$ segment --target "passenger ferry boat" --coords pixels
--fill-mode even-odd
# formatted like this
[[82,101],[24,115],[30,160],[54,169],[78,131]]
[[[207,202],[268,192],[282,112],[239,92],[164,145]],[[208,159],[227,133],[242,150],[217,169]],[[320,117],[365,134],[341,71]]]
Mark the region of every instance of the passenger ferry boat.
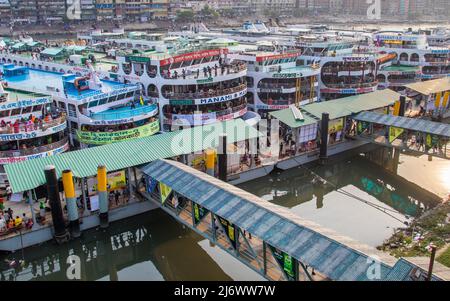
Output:
[[166,50],[161,52],[153,51],[148,52],[142,51],[135,51],[119,54],[117,60],[119,64],[118,75],[126,82],[140,85],[145,96],[159,104],[161,127],[162,131],[171,131],[173,127],[201,125],[243,117],[247,112],[247,85],[245,79],[247,68],[244,63],[232,60],[227,48],[208,47],[207,45],[199,45],[194,51],[186,47],[170,51]]
[[[140,97],[141,90],[139,85],[131,85],[108,80],[101,80],[91,66],[84,75],[70,73],[62,73],[29,68],[25,66],[17,66],[13,64],[6,64],[2,66],[4,79],[7,83],[9,88],[30,93],[38,93],[51,97],[55,106],[61,110],[67,112],[67,125],[70,133],[68,137],[71,145],[75,148],[82,148],[116,142],[134,138],[152,135],[159,132],[158,111],[158,106]],[[44,70],[45,62],[36,61]]]
[[[43,94],[31,93],[18,89],[11,89],[4,83],[0,83],[0,177],[3,183],[5,179],[4,165],[39,158],[55,155],[67,151],[69,147],[67,131],[66,115],[64,111],[58,109],[52,102],[52,97]],[[1,68],[3,74],[15,71],[10,67],[4,66]]]
[[[296,50],[278,51],[277,47],[262,40],[254,50],[234,50],[231,46],[232,57],[247,64],[248,70],[246,79],[248,91],[247,93],[248,107],[263,118],[267,118],[269,112],[276,110],[285,109],[293,104],[302,105],[317,101],[319,93],[318,88],[318,77],[320,73],[319,69],[308,66],[297,66],[297,59],[300,53]],[[251,48],[251,45],[243,45],[239,48],[246,47]]]
[[386,33],[383,32],[374,34],[373,42],[377,50],[396,54],[395,64],[405,66],[412,66],[420,68],[421,75],[421,79],[424,80],[434,79],[449,76],[450,74],[450,49],[447,47],[432,47],[428,44],[426,35],[418,35],[398,33]]
[[377,61],[378,57],[375,53],[368,53],[355,47],[359,40],[348,38],[344,39],[334,36],[333,35],[317,35],[301,36],[297,38],[296,47],[302,52],[299,58],[302,64],[320,64],[321,69],[320,80],[320,96],[322,100],[328,100],[341,98],[349,96],[373,92],[378,89],[378,82],[376,78]]

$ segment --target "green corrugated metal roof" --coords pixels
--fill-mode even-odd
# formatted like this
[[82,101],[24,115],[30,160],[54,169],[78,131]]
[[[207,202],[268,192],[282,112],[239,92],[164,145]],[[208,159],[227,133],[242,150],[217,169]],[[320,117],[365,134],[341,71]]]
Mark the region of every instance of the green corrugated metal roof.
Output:
[[450,77],[444,77],[444,78],[415,83],[407,85],[405,86],[408,88],[420,93],[424,95],[428,95],[446,91],[450,91]]
[[61,48],[47,48],[43,50],[40,54],[50,55],[51,56],[55,56],[61,53],[64,50]]
[[13,49],[18,49],[22,48],[26,46],[24,43],[20,42],[17,43],[12,46]]
[[309,104],[302,107],[303,110],[321,119],[323,113],[329,113],[331,119],[335,119],[347,116],[364,111],[367,111],[385,107],[394,104],[400,97],[402,95],[392,90],[386,89],[385,90],[377,91],[370,93],[364,94],[328,101]]
[[303,113],[304,120],[300,121],[295,119],[291,109],[289,108],[286,109],[272,112],[268,113],[277,119],[281,122],[287,125],[291,128],[298,128],[304,126],[313,124],[318,122],[320,120],[319,119],[302,110],[301,111],[302,115]]
[[53,156],[12,164],[5,165],[5,170],[12,188],[15,193],[32,189],[45,184],[44,168],[48,165],[55,165],[58,176],[66,169],[71,169],[75,177],[88,177],[96,175],[98,164],[104,164],[109,171],[119,170],[148,163],[158,159],[171,158],[179,155],[191,153],[218,146],[218,135],[225,132],[228,136],[227,141],[231,143],[257,137],[261,134],[254,128],[249,126],[241,119],[208,125],[148,137],[75,151]]
[[381,71],[385,71],[406,72],[415,72],[420,70],[420,67],[418,66],[414,66],[396,65],[392,65],[382,69]]

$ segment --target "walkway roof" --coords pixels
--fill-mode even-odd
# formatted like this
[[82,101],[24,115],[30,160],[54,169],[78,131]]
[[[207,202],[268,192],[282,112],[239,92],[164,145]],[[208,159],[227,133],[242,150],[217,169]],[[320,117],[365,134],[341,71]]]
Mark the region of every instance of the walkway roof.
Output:
[[420,119],[412,118],[381,114],[372,112],[362,112],[354,117],[355,120],[395,127],[429,134],[436,135],[443,137],[450,138],[450,125],[448,124],[436,122]]
[[324,227],[303,219],[292,213],[287,209],[271,203],[245,191],[178,162],[166,160],[157,160],[144,167],[142,171],[147,175],[167,185],[177,192],[248,232],[262,239],[271,245],[290,255],[319,272],[334,280],[368,280],[368,268],[373,264],[369,258],[377,256],[381,263],[380,267],[381,279],[385,279],[389,276],[391,280],[404,280],[407,275],[396,271],[397,267],[392,268],[397,261],[395,258],[379,251],[374,248],[361,244]]
[[364,111],[374,110],[392,105],[400,98],[401,94],[398,93],[389,89],[377,91],[369,93],[357,95],[323,102],[317,102],[303,106],[302,109],[321,119],[323,113],[329,113],[331,120],[334,119],[340,118]]
[[444,78],[415,83],[407,85],[405,86],[408,88],[424,95],[428,95],[446,91],[450,91],[450,77],[444,77]]
[[313,124],[318,123],[319,119],[309,113],[304,111],[305,110],[300,110],[304,118],[304,120],[296,120],[290,108],[285,109],[268,113],[277,119],[291,128],[297,128]]
[[61,176],[62,170],[71,169],[75,177],[82,178],[96,175],[98,165],[102,164],[106,166],[109,171],[113,171],[149,163],[157,159],[168,158],[200,151],[212,147],[218,147],[219,143],[218,136],[223,133],[227,134],[228,143],[259,137],[260,133],[255,128],[248,126],[241,118],[230,121],[186,129],[178,131],[101,146],[70,152],[48,157],[31,160],[13,164],[4,165],[12,189],[14,193],[30,190],[46,183],[44,172],[45,166],[52,165],[56,166],[57,175]]
[[47,48],[43,50],[40,54],[43,54],[51,56],[56,56],[60,54],[64,49],[60,48]]

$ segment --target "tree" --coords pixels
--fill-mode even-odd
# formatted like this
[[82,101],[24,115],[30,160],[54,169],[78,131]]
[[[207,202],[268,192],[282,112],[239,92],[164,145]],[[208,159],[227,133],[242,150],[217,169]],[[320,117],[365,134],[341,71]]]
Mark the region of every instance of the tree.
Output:
[[192,21],[194,19],[195,15],[192,10],[187,10],[183,11],[178,11],[176,16],[176,20],[181,22],[185,22]]
[[205,5],[200,12],[201,15],[205,17],[213,17],[217,18],[219,15],[217,11],[216,11],[208,5]]

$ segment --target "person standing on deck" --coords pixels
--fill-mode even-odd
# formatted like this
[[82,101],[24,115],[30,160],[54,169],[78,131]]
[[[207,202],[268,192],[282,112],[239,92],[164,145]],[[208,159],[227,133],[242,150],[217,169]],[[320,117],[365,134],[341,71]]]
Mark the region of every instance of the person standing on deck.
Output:
[[12,194],[12,190],[10,186],[8,185],[6,188],[7,201],[10,201]]

